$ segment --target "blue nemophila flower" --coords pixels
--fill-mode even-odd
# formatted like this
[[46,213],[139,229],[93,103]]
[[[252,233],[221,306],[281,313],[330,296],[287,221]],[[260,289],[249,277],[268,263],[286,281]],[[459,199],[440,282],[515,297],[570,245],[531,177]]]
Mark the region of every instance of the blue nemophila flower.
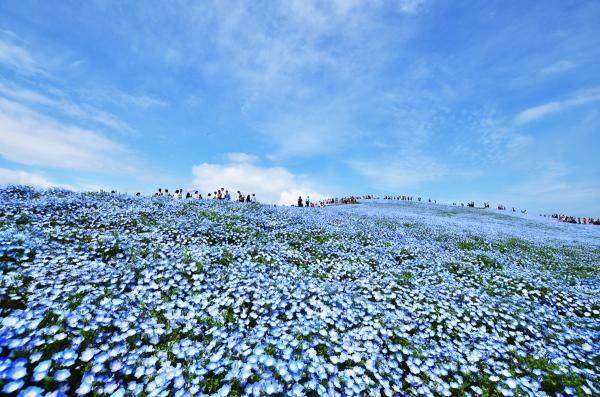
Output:
[[44,393],[44,389],[34,386],[29,386],[19,392],[18,397],[35,397],[42,396]]
[[85,381],[83,381],[75,391],[76,394],[81,395],[85,395],[91,392],[92,388],[92,384]]
[[3,393],[10,394],[15,392],[22,388],[24,384],[24,380],[15,380],[17,381],[12,381],[5,384],[3,388]]
[[15,365],[7,371],[7,378],[11,380],[18,380],[26,376],[27,374],[27,369],[23,366],[19,365]]
[[54,373],[54,380],[56,380],[58,382],[62,382],[69,378],[71,374],[69,370],[67,369],[62,369],[64,370],[59,370]]
[[80,358],[83,362],[87,362],[91,360],[94,356],[94,351],[91,349],[85,349],[87,350],[83,351],[80,357]]
[[[594,362],[598,278],[576,278],[577,282],[565,282],[563,271],[572,262],[593,272],[593,250],[598,246],[596,232],[560,231],[569,237],[564,250],[547,250],[549,242],[559,247],[563,240],[543,223],[497,220],[489,213],[450,208],[453,216],[440,216],[438,206],[372,202],[356,206],[330,207],[318,212],[204,201],[146,199],[87,194],[0,188],[0,255],[16,264],[4,275],[1,293],[18,291],[15,299],[27,301],[26,309],[2,312],[0,336],[0,379],[10,383],[9,371],[19,367],[33,370],[17,380],[38,388],[53,368],[71,371],[72,375],[50,394],[131,393],[177,394],[200,393],[207,379],[218,378],[209,388],[214,395],[227,385],[258,394],[271,392],[305,396],[307,387],[321,395],[404,394],[408,385],[419,395],[449,395],[464,388],[473,395],[489,393],[488,387],[501,388],[507,396],[523,388],[537,394],[546,376],[574,376],[583,380],[582,393],[590,392],[598,377]],[[2,220],[25,211],[31,219],[16,232]],[[487,386],[472,384],[474,377],[488,378]],[[35,200],[16,199],[27,192],[39,195]],[[23,279],[29,280],[29,290],[22,291]]]

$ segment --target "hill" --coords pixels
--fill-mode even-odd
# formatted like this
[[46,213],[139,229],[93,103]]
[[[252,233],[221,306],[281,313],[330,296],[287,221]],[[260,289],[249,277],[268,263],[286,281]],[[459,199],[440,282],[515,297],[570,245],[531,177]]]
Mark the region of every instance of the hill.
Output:
[[335,395],[548,395],[598,394],[600,228],[566,224],[494,211],[418,203],[376,201],[318,209],[269,206],[201,200],[179,200],[13,187],[0,189],[0,318],[0,386],[6,393],[57,391],[67,394],[136,395]]

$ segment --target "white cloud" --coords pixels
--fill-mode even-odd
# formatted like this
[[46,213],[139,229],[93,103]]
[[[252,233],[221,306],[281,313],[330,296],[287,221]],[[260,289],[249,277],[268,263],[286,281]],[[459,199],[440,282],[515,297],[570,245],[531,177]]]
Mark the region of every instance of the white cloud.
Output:
[[432,159],[425,156],[408,155],[399,153],[396,158],[377,159],[376,161],[361,161],[357,160],[349,161],[348,164],[358,173],[368,178],[371,184],[375,187],[382,190],[395,190],[415,187],[425,182],[435,180],[447,175],[449,171],[446,166],[438,163]]
[[6,80],[0,80],[0,95],[23,103],[40,105],[52,108],[58,110],[64,114],[75,118],[93,121],[118,131],[131,131],[129,125],[114,115],[100,110],[90,105],[84,103],[79,105],[65,99],[65,94],[61,91],[53,88],[49,90],[53,94],[31,90],[15,84]]
[[402,12],[411,14],[416,12],[425,2],[425,0],[399,0],[398,6],[400,11]]
[[600,87],[596,87],[591,89],[583,91],[571,98],[560,101],[551,102],[541,105],[529,108],[519,113],[515,118],[515,122],[519,124],[523,124],[541,119],[551,114],[575,107],[581,106],[596,101],[600,101]]
[[562,60],[549,65],[542,69],[541,74],[544,75],[548,75],[560,73],[567,71],[575,67],[575,63],[571,61],[566,60]]
[[325,197],[320,193],[302,176],[296,175],[281,167],[262,167],[246,162],[235,162],[227,164],[216,164],[204,163],[194,166],[192,170],[194,177],[194,186],[204,192],[211,192],[222,187],[228,189],[233,198],[238,189],[245,195],[255,193],[259,202],[276,203],[282,205],[288,205],[296,203],[298,196],[304,197],[308,194],[314,201]]
[[94,100],[98,100],[113,103],[120,106],[127,107],[132,105],[142,109],[148,109],[154,107],[165,107],[170,104],[164,100],[148,95],[139,95],[128,93],[113,87],[109,88],[101,88],[95,87],[93,91],[87,90],[79,90],[79,93],[84,97]]
[[166,101],[146,95],[137,95],[127,94],[122,92],[122,97],[123,95],[124,100],[137,106],[146,109],[150,107],[164,107],[168,105]]
[[45,72],[39,61],[23,46],[16,43],[17,37],[12,32],[0,31],[0,64],[1,64],[23,75],[43,75]]
[[532,145],[533,141],[532,136],[515,130],[506,119],[498,118],[494,115],[486,115],[476,125],[476,138],[475,142],[483,146],[474,145],[470,137],[466,144],[470,149],[474,157],[487,160],[504,161],[508,158],[512,158],[520,155]]
[[311,156],[330,153],[334,152],[343,147],[347,140],[356,133],[349,123],[333,113],[328,119],[325,115],[321,118],[306,113],[310,111],[306,108],[304,113],[298,114],[292,112],[271,117],[269,121],[256,127],[277,145],[277,156]]
[[527,179],[519,183],[506,187],[507,199],[523,207],[536,208],[547,213],[565,213],[576,216],[598,216],[600,209],[599,201],[600,193],[600,188],[592,182],[580,181],[573,177],[571,168],[560,162],[545,162],[537,167],[537,169],[529,171]]
[[42,165],[63,168],[92,171],[117,170],[121,172],[131,172],[132,168],[131,154],[121,145],[96,132],[65,124],[36,112],[15,102],[0,98],[0,155],[13,162],[30,165]]
[[238,163],[253,163],[259,160],[259,157],[255,155],[239,152],[231,152],[226,154],[226,156],[231,162]]
[[72,186],[56,183],[51,181],[40,175],[20,170],[15,170],[0,168],[0,185],[14,184],[21,185],[25,185],[45,188],[52,187],[62,187],[75,190]]

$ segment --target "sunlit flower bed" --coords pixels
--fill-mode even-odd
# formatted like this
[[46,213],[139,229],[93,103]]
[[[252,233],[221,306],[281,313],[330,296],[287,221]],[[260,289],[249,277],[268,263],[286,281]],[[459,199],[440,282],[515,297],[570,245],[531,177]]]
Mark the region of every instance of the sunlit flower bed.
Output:
[[505,215],[490,211],[414,203],[367,203],[319,209],[279,207],[197,200],[178,200],[7,187],[0,190],[0,391],[26,396],[49,395],[237,396],[244,395],[443,395],[599,395],[600,338],[599,287],[600,229]]

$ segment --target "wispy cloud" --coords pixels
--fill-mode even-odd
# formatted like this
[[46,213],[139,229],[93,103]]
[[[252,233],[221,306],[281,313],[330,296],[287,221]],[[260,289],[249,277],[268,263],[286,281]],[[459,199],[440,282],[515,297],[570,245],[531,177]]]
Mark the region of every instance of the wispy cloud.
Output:
[[[196,9],[190,13],[201,19],[210,18],[214,23],[214,36],[209,49],[212,55],[211,62],[202,62],[200,68],[209,79],[220,79],[233,84],[243,99],[241,113],[254,130],[260,133],[275,145],[274,154],[281,157],[301,156],[305,157],[336,153],[350,141],[356,141],[360,135],[361,116],[360,111],[379,94],[377,85],[378,73],[395,55],[385,51],[386,43],[406,41],[413,31],[413,22],[407,21],[401,24],[376,23],[388,9],[379,3],[344,1],[326,3],[315,1],[292,1],[283,3],[264,2],[265,12],[256,13],[255,4],[240,2],[234,7],[220,3],[209,9]],[[403,2],[396,11],[400,14],[415,11],[421,2]]]
[[231,152],[226,154],[226,156],[231,162],[236,163],[253,163],[258,161],[259,157],[255,155],[241,152]]
[[57,183],[52,181],[41,175],[21,170],[15,170],[3,168],[0,168],[0,185],[12,184],[33,186],[45,188],[52,187],[61,187],[73,190],[77,190],[73,186]]
[[127,107],[134,106],[142,109],[159,108],[165,107],[169,105],[167,101],[153,96],[142,94],[134,94],[123,91],[114,87],[103,87],[99,88],[95,86],[93,90],[79,90],[78,92],[85,98],[115,104],[122,107]]
[[38,165],[54,167],[90,171],[109,171],[132,172],[134,168],[131,153],[122,145],[96,132],[60,122],[15,102],[0,98],[0,155],[13,162],[30,165]]
[[404,153],[391,158],[372,160],[357,160],[349,161],[348,164],[359,174],[369,179],[372,186],[385,191],[397,191],[403,189],[415,188],[426,182],[430,182],[445,176],[449,173],[448,167],[427,156],[412,155],[408,155]]
[[40,61],[34,57],[30,51],[26,48],[25,43],[21,40],[12,32],[4,30],[0,30],[0,64],[18,73],[25,75],[45,75],[46,73]]
[[600,87],[595,87],[579,93],[570,98],[560,101],[550,102],[523,110],[516,116],[515,121],[518,124],[522,124],[542,119],[549,115],[563,111],[572,108],[585,105],[593,102],[600,101]]
[[541,75],[549,75],[561,73],[572,69],[577,65],[573,62],[568,60],[562,60],[557,62],[556,62],[545,67],[541,70]]
[[75,118],[93,121],[115,130],[125,132],[129,132],[132,130],[130,126],[116,116],[107,112],[98,109],[88,104],[76,104],[66,99],[64,93],[56,89],[51,90],[55,95],[41,91],[36,91],[17,85],[6,80],[0,79],[0,95],[24,103],[44,106],[58,110],[64,114]]
[[546,161],[529,172],[525,180],[507,187],[506,192],[510,200],[523,206],[533,207],[552,212],[559,211],[564,211],[571,215],[589,216],[600,213],[600,188],[592,181],[583,181],[573,177],[572,168],[565,163],[554,161]]
[[425,0],[399,0],[398,5],[400,11],[411,14],[416,12],[418,11],[420,7],[422,7],[425,2]]

